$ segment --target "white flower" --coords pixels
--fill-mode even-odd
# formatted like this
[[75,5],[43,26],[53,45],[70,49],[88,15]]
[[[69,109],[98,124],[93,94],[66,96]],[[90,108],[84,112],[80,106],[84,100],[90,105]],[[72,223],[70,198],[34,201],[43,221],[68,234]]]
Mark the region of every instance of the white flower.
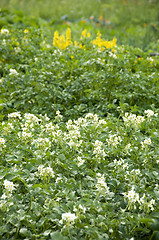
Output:
[[0,144],[5,144],[5,139],[4,138],[0,138]]
[[140,173],[140,169],[136,169],[135,172],[138,176]]
[[135,128],[139,128],[139,127],[144,120],[145,120],[143,116],[136,116],[136,114],[131,114],[130,112],[130,116],[128,113],[125,113],[125,117],[123,117],[124,122],[125,126],[129,127],[132,126]]
[[51,167],[47,167],[46,170],[47,174],[53,177],[55,176],[54,173],[53,169]]
[[86,114],[85,118],[93,118],[95,116],[91,113],[87,113],[89,114]]
[[86,161],[84,160],[80,157],[79,156],[77,157],[78,161],[77,166],[79,167],[80,166]]
[[151,139],[150,138],[146,138],[144,141],[144,144],[149,145],[151,145]]
[[41,172],[44,167],[43,165],[39,165],[38,170],[39,171]]
[[17,47],[14,48],[16,53],[20,52],[21,50],[21,48]]
[[1,34],[8,35],[9,35],[9,30],[7,29],[1,29]]
[[76,145],[75,144],[73,140],[71,138],[68,144],[71,148],[72,147]]
[[107,122],[103,119],[101,120],[99,120],[99,124],[106,124]]
[[[133,203],[138,202],[140,202],[139,198],[139,194],[134,191],[134,187],[132,187],[132,189],[128,192],[127,196],[125,193],[124,195],[128,198],[129,202]],[[135,208],[136,208],[135,204],[134,207]]]
[[142,204],[144,204],[145,200],[145,194],[143,194],[142,199],[141,197],[139,203]]
[[117,147],[117,145],[119,145],[122,141],[121,137],[116,135],[116,134],[112,135],[109,135],[109,138],[105,140],[107,141],[109,146],[112,145],[110,146]]
[[84,214],[86,212],[86,208],[84,207],[80,204],[79,204],[78,208],[75,208],[74,206],[74,211],[77,212],[79,210],[83,212]]
[[145,142],[141,142],[142,148],[142,149],[148,146],[149,145],[151,145],[151,139],[149,138],[147,138],[143,141]]
[[56,115],[60,115],[60,111],[58,109],[56,112]]
[[145,110],[144,112],[147,116],[149,118],[154,115],[154,112],[151,110]]
[[86,212],[86,208],[84,207],[80,204],[79,207],[79,209],[83,211],[84,214]]
[[98,177],[96,187],[98,191],[104,190],[103,191],[105,192],[103,193],[108,193],[109,192],[109,188],[106,183],[105,180],[104,175],[99,175],[99,174],[98,172],[97,177]]
[[3,83],[3,80],[5,79],[1,78],[0,81],[0,83]]
[[55,117],[62,118],[63,117],[60,113],[59,109],[58,111],[57,109],[56,114],[57,116]]
[[63,179],[61,177],[57,177],[56,179],[56,183],[57,183]]
[[77,218],[74,213],[67,212],[69,213],[63,213],[62,216],[62,221],[60,221],[60,223],[69,222],[70,223],[74,223],[75,219]]
[[1,196],[1,197],[4,201],[7,197],[5,193]]
[[40,173],[40,175],[44,175],[47,176],[45,175],[53,177],[55,176],[54,173],[53,169],[50,167],[46,167],[45,169],[43,165],[39,165],[38,170]]
[[116,54],[115,54],[111,52],[109,52],[109,56],[115,58],[116,59],[117,58]]
[[33,114],[27,113],[26,114],[25,112],[24,117],[27,122],[35,122],[37,123],[41,122],[41,119],[40,119]]
[[6,45],[6,40],[4,39],[3,38],[2,45]]
[[94,146],[102,146],[103,143],[101,141],[97,140],[96,140],[94,144]]
[[10,69],[10,74],[8,75],[18,75],[18,72],[14,69]]
[[4,180],[4,185],[7,191],[8,190],[10,192],[12,192],[14,190],[14,186],[13,182],[7,181],[9,180]]
[[155,61],[154,60],[152,57],[147,57],[147,60],[151,62]]
[[27,138],[31,137],[31,133],[28,133],[23,131],[22,134],[22,138],[26,138],[29,137]]
[[8,118],[17,118],[21,119],[21,115],[20,112],[14,112],[9,114],[8,113]]
[[155,200],[153,198],[150,202],[151,205],[155,204]]

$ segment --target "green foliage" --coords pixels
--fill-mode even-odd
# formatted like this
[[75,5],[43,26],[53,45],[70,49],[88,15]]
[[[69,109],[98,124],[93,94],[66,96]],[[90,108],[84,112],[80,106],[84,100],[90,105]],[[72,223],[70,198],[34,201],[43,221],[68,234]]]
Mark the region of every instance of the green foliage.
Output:
[[[158,133],[156,129],[158,122],[157,114],[152,111],[145,112],[145,116],[138,116],[121,112],[121,118],[116,118],[111,115],[104,119],[99,119],[97,115],[90,113],[76,120],[70,120],[64,123],[62,116],[58,110],[55,117],[52,121],[46,116],[37,116],[30,114],[13,113],[8,115],[8,120],[0,124],[0,132],[1,163],[0,172],[1,185],[0,202],[0,239],[9,239],[13,238],[20,239],[83,239],[129,239],[133,237],[137,239],[142,239],[146,236],[156,237],[158,229],[158,202],[159,198],[157,182],[159,178],[158,170],[157,147],[158,141],[156,137]],[[65,217],[66,212],[70,217],[70,221]]]
[[[54,20],[47,21],[42,18],[29,17],[18,10],[14,11],[0,10],[0,160],[0,239],[5,240],[9,239],[72,240],[82,239],[91,240],[126,240],[130,239],[141,240],[151,239],[156,240],[159,236],[159,199],[158,182],[159,178],[158,167],[158,121],[159,107],[158,77],[159,61],[158,56],[151,57],[141,49],[128,46],[127,45],[140,46],[144,49],[159,49],[155,34],[149,30],[150,25],[143,28],[138,25],[135,32],[133,24],[143,22],[134,18],[131,26],[123,28],[126,4],[125,7],[119,9],[118,16],[124,15],[119,28],[118,23],[118,18],[114,13],[110,22],[104,23],[102,18],[98,23],[94,20],[79,20],[74,23],[62,19],[58,21]],[[77,40],[81,46],[71,45],[64,50],[60,50],[53,46],[53,32],[58,29],[60,34],[64,33],[67,26],[71,26],[72,41]],[[91,40],[95,38],[98,29],[111,41],[113,36],[117,36],[119,40],[115,48],[102,50],[92,45]],[[92,37],[80,39],[82,29],[90,31]],[[105,17],[104,11],[120,1],[113,1],[104,8],[101,16]],[[27,1],[26,8],[30,9],[29,5],[32,1]],[[150,36],[154,41],[148,43]],[[131,44],[137,38],[139,33],[140,38]],[[158,32],[158,24],[154,25]],[[18,1],[12,1],[13,6]],[[102,7],[106,3],[101,1]],[[121,41],[127,44],[120,45]],[[43,0],[37,3],[42,4]]]
[[[85,113],[90,112],[98,112],[102,116],[107,114],[107,112],[115,111],[118,106],[127,104],[127,110],[136,104],[142,113],[147,108],[158,106],[158,92],[157,88],[158,80],[158,68],[159,64],[158,57],[149,58],[149,55],[141,51],[142,50],[124,46],[117,46],[114,51],[110,49],[101,50],[89,45],[86,41],[81,44],[86,44],[86,49],[82,49],[78,47],[72,46],[63,51],[52,46],[51,31],[32,27],[27,28],[28,33],[23,31],[26,29],[19,26],[19,31],[17,28],[9,27],[10,35],[0,34],[1,42],[0,49],[1,61],[0,65],[1,83],[1,113],[3,116],[11,111],[19,111],[45,114],[52,118],[56,110],[60,110],[66,118],[81,116]],[[15,69],[17,73],[12,74],[10,69]]]
[[25,24],[31,23],[31,25],[49,26],[55,30],[60,29],[67,25],[76,25],[76,31],[74,34],[78,36],[79,29],[88,27],[95,30],[100,30],[105,37],[108,38],[117,37],[119,45],[124,44],[140,48],[146,51],[151,50],[158,52],[159,50],[159,18],[158,14],[159,4],[159,0],[138,0],[140,1],[133,0],[129,1],[125,0],[85,0],[84,2],[81,0],[61,0],[59,5],[56,0],[20,0],[0,0],[0,8],[6,8],[12,12],[11,17],[8,11],[5,15],[4,10],[0,19],[0,28],[8,23],[19,22]]

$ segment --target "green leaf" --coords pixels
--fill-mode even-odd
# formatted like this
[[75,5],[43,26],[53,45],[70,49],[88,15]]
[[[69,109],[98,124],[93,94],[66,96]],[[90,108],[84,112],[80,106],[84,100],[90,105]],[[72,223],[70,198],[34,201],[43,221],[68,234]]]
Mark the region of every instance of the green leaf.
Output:
[[56,240],[54,239],[59,240],[68,240],[69,238],[68,237],[64,237],[60,232],[57,231],[50,234],[52,240]]
[[154,230],[159,231],[159,218],[155,218],[157,219],[153,219],[153,222],[150,226],[153,231],[156,231]]
[[51,230],[46,230],[43,234],[44,236],[48,236],[50,234]]
[[153,222],[153,220],[148,218],[143,218],[139,220],[141,223],[148,223],[148,224]]
[[21,228],[19,232],[21,236],[26,237],[29,235],[29,232],[27,228]]
[[62,161],[66,160],[65,159],[65,155],[63,154],[61,154],[57,157]]

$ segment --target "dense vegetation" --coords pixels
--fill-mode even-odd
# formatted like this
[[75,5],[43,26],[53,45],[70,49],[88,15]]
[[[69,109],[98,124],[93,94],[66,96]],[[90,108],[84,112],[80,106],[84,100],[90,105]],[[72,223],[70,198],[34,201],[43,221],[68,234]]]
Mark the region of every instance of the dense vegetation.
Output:
[[[159,45],[158,39],[159,25],[157,9],[158,5],[157,1],[148,1],[142,12],[143,1],[98,1],[93,1],[91,6],[87,0],[82,6],[80,1],[74,5],[71,1],[63,2],[63,9],[59,4],[53,10],[45,7],[52,2],[46,0],[46,6],[39,0],[35,12],[30,8],[34,1],[27,1],[25,8],[31,15],[22,12],[24,1],[18,6],[16,1],[2,1],[0,7],[8,7],[0,9],[0,187],[0,239],[50,239],[65,240],[69,239],[104,240],[134,240],[159,239],[159,197],[158,148],[159,80],[159,59],[158,55]],[[141,12],[137,20],[135,17],[136,11]],[[89,12],[84,12],[87,4]],[[40,6],[45,6],[42,13]]]

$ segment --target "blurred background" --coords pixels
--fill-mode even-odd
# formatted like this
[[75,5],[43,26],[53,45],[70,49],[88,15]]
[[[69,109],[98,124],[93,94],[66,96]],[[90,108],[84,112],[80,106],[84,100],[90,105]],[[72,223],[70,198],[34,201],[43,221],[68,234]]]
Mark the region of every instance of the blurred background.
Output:
[[[8,13],[9,23],[19,21],[23,22],[25,17],[25,23],[31,20],[41,26],[49,25],[53,29],[61,29],[63,32],[67,26],[71,27],[75,38],[78,37],[79,30],[85,29],[92,30],[94,33],[100,30],[103,36],[110,39],[117,36],[118,44],[124,44],[140,48],[146,51],[159,51],[159,0],[0,0],[0,7],[3,12],[0,16],[0,27],[5,26],[4,21],[6,21],[6,16]],[[5,14],[5,20],[2,19]],[[6,12],[4,13],[4,8]]]

